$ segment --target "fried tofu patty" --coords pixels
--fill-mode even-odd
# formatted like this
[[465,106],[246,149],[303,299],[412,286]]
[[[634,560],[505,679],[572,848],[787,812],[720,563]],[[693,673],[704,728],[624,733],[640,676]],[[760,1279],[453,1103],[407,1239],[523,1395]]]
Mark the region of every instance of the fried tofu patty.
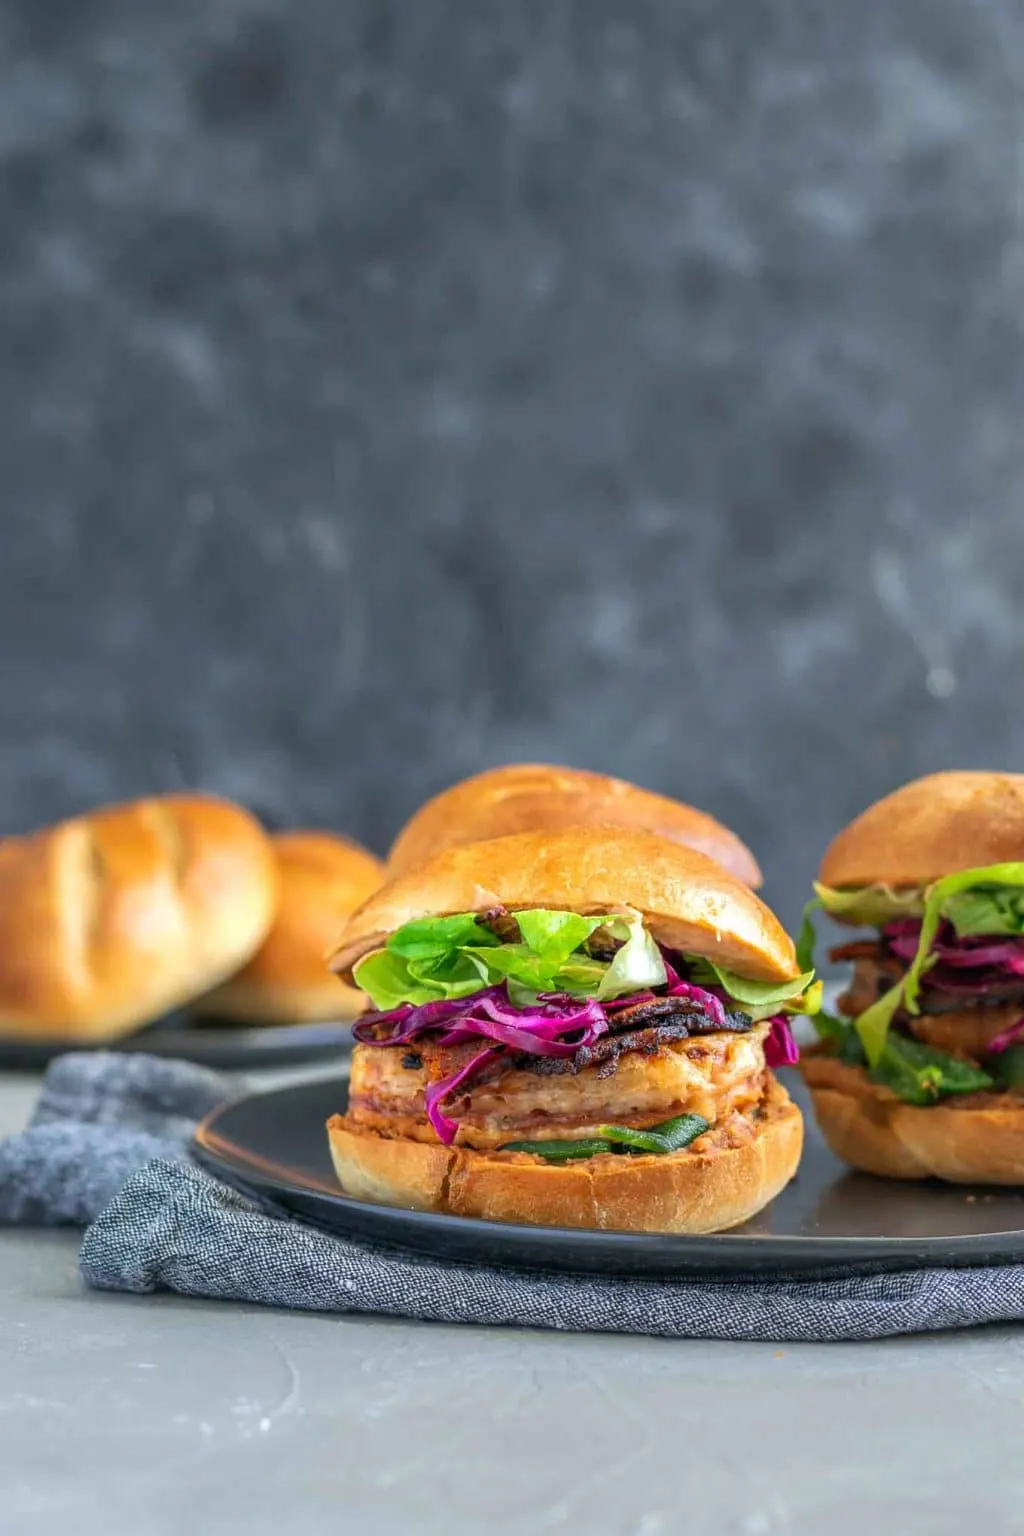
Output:
[[[575,1072],[549,1076],[505,1055],[445,1103],[445,1112],[459,1122],[458,1143],[480,1149],[494,1148],[511,1139],[582,1136],[609,1122],[643,1128],[684,1112],[700,1115],[713,1125],[734,1113],[752,1112],[763,1096],[765,1081],[764,1042],[768,1025],[757,1025],[747,1033],[719,1032],[661,1043],[652,1049],[626,1051],[615,1060],[611,1072],[597,1064]],[[380,1133],[426,1141],[437,1140],[425,1113],[424,1094],[427,1084],[454,1073],[478,1051],[479,1045],[442,1047],[422,1040],[411,1047],[357,1045],[353,1053],[348,1112],[351,1122]]]

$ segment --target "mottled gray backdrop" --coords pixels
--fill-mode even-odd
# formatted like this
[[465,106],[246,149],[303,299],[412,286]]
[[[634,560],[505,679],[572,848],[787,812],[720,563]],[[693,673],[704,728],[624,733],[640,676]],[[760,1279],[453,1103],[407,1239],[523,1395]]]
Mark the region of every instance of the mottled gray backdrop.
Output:
[[113,797],[188,783],[239,795],[277,821],[329,822],[381,845],[419,799],[452,778],[506,758],[553,758],[606,769],[694,800],[728,819],[755,845],[788,918],[834,826],[900,778],[943,764],[1024,767],[1024,203],[1024,11],[1016,0],[771,0],[733,7],[710,0],[546,0],[540,4],[285,0],[3,0],[0,163],[0,819],[13,830]]

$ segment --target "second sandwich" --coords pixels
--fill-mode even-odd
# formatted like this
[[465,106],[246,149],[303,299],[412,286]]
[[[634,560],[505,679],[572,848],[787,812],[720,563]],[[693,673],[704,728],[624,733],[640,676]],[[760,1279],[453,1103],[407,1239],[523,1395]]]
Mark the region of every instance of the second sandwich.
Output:
[[785,1014],[815,1007],[811,975],[799,973],[792,944],[771,912],[748,888],[707,857],[649,833],[597,826],[511,836],[449,850],[380,889],[349,921],[334,963],[338,972],[370,995],[378,1010],[357,1022],[348,1111],[329,1122],[331,1152],[342,1188],[359,1199],[506,1221],[626,1230],[710,1232],[738,1225],[764,1206],[793,1176],[802,1148],[802,1118],[769,1068],[796,1058]]
[[911,782],[870,807],[838,835],[823,858],[815,903],[836,920],[871,931],[831,951],[832,960],[853,962],[853,979],[839,1001],[842,1018],[817,1020],[823,1043],[802,1062],[819,1123],[833,1151],[857,1168],[887,1177],[1024,1185],[1024,775],[948,771]]

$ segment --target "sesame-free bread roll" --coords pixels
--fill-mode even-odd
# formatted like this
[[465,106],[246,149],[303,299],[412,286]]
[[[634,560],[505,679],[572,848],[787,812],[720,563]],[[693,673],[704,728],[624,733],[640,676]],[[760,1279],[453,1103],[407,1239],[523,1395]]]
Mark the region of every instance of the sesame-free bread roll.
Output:
[[713,959],[754,979],[785,981],[799,974],[792,941],[764,903],[742,882],[709,857],[653,833],[615,826],[574,827],[556,832],[530,832],[449,849],[384,885],[351,916],[341,935],[331,966],[348,980],[360,957],[382,946],[387,937],[412,919],[503,907],[511,909],[544,908],[588,914],[621,911],[625,905],[642,912],[651,935],[667,947]]
[[298,831],[275,835],[272,840],[280,878],[280,891],[276,916],[265,941],[243,969],[197,1003],[196,1010],[203,1015],[266,1024],[354,1018],[367,1003],[364,994],[340,981],[328,968],[325,955],[348,916],[383,880],[383,864],[372,853],[350,840],[324,832]]
[[127,1034],[200,994],[242,965],[260,944],[273,918],[278,878],[269,838],[252,815],[230,802],[199,794],[158,797],[105,808],[30,835],[0,840],[0,1035],[9,1039],[74,1039],[97,1043]]
[[751,888],[761,885],[762,874],[752,853],[731,830],[706,813],[687,804],[600,773],[555,765],[513,764],[488,770],[458,783],[426,802],[401,829],[387,857],[388,877],[400,875],[434,855],[454,846],[531,831],[558,831],[574,825],[619,825],[652,832],[708,855]]
[[895,888],[921,886],[963,869],[1024,860],[1024,774],[971,771],[952,771],[933,774],[910,782],[869,807],[837,835],[825,853],[818,877],[825,886],[855,888],[883,882]]

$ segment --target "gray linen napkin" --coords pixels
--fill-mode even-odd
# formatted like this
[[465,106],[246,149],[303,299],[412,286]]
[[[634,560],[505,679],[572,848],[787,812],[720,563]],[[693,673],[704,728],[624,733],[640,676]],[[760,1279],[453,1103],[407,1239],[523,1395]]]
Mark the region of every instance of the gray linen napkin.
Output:
[[553,1274],[482,1267],[400,1253],[329,1235],[252,1201],[216,1181],[189,1161],[185,1147],[195,1119],[232,1091],[230,1080],[192,1065],[133,1054],[84,1053],[63,1057],[50,1067],[30,1128],[0,1144],[0,1224],[90,1224],[79,1260],[84,1282],[94,1288],[145,1293],[162,1291],[326,1312],[366,1312],[430,1320],[688,1337],[791,1341],[850,1340],[1024,1318],[1024,1266],[926,1270],[831,1279],[790,1276],[662,1279]]

